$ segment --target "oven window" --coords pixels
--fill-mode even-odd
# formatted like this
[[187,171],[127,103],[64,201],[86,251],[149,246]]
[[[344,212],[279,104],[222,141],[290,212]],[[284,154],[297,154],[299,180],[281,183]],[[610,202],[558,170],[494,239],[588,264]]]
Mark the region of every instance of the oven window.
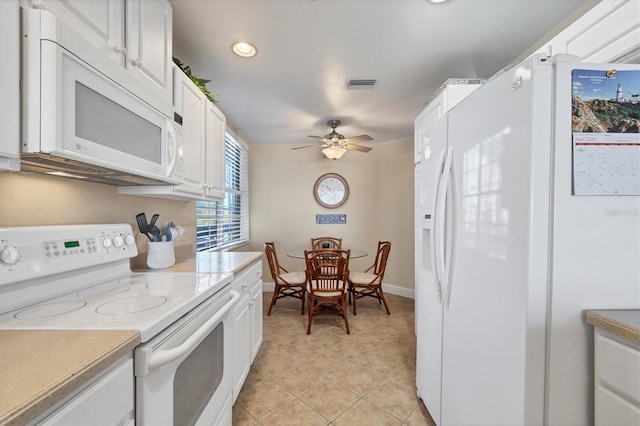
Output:
[[161,164],[162,129],[156,125],[81,83],[76,80],[75,85],[76,106],[75,135],[79,138],[156,163]]
[[220,323],[180,365],[174,376],[173,425],[194,425],[214,394],[223,379],[224,365],[224,323]]

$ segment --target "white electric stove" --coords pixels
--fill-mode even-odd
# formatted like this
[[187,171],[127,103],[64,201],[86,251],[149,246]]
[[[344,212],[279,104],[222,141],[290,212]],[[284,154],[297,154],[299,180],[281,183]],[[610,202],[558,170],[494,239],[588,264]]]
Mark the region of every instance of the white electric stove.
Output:
[[210,274],[157,272],[131,273],[128,259],[138,254],[130,224],[0,228],[0,317],[0,329],[119,329],[138,330],[144,343],[209,297],[226,288],[232,279],[232,274]]
[[[139,330],[142,341],[128,361],[135,375],[135,425],[175,424],[232,424],[232,346],[233,322],[231,312],[240,295],[231,289],[232,273],[214,274],[155,272],[131,273],[128,260],[138,254],[131,226],[127,224],[0,228],[0,329],[61,330]],[[96,406],[81,411],[87,413],[105,412],[104,401],[91,401]],[[122,409],[120,414],[115,407],[105,411],[114,412],[128,422],[132,410]],[[92,422],[110,422],[105,418],[91,418]],[[77,418],[76,422],[82,424],[87,419]],[[108,392],[106,381],[102,386]],[[66,416],[61,423],[68,423]]]

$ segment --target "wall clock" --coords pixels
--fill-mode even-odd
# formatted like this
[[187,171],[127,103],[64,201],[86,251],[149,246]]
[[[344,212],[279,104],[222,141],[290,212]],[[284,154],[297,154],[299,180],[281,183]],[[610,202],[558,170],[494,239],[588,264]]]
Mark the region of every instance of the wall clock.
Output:
[[342,206],[346,201],[349,195],[349,187],[345,179],[341,176],[335,173],[328,173],[319,177],[315,183],[313,191],[315,199],[321,206],[332,209]]

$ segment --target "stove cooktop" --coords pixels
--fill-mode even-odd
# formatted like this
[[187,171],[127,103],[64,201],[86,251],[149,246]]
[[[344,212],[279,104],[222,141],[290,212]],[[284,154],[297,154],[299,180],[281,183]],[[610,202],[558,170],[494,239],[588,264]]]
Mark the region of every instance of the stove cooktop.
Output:
[[230,283],[233,277],[232,273],[222,274],[175,273],[164,272],[134,273],[99,285],[18,309],[0,315],[0,329],[99,330],[139,330],[141,339],[144,343],[192,309],[213,295],[230,290]]

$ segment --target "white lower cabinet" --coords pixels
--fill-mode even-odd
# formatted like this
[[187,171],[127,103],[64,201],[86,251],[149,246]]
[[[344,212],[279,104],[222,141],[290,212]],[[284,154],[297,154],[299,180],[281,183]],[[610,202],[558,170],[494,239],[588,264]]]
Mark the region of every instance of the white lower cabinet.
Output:
[[234,321],[233,326],[233,379],[234,383],[233,394],[233,402],[235,402],[246,379],[253,361],[262,343],[262,262],[258,260],[239,273],[232,283],[232,288],[241,295],[232,313]]
[[134,392],[135,380],[132,355],[129,355],[115,363],[97,378],[84,387],[68,397],[38,419],[34,423],[45,425],[134,425],[135,412],[134,408],[135,400]]
[[596,328],[594,337],[595,343],[594,363],[595,383],[594,401],[595,409],[595,426],[613,425],[640,426],[640,344],[623,339]]
[[233,372],[234,370],[233,378],[234,382],[233,397],[234,403],[237,398],[242,387],[248,375],[251,363],[250,328],[250,314],[249,310],[250,294],[248,293],[241,297],[233,311],[234,326],[233,351]]
[[263,340],[263,318],[262,289],[262,281],[258,280],[254,284],[251,290],[250,315],[251,317],[250,338],[251,350],[251,362],[252,364],[259,350]]

